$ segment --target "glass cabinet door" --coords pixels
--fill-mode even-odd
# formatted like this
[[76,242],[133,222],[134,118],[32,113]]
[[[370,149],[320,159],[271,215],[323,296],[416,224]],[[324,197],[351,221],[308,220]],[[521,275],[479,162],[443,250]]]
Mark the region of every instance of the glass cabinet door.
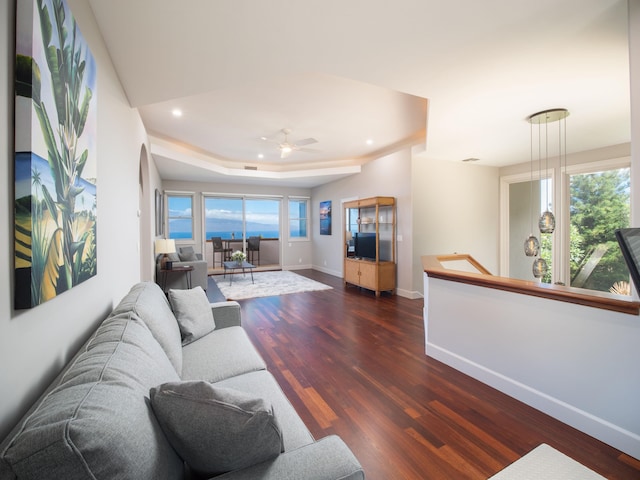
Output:
[[[369,206],[371,207],[351,208],[345,209],[345,223],[347,251],[347,256],[363,256],[356,250],[364,250],[357,248],[358,238],[360,238],[360,246],[365,240],[370,243],[373,239],[374,244],[377,245],[377,261],[395,261],[393,249],[394,221],[394,210],[392,206]],[[371,253],[371,247],[367,248],[366,258],[375,260],[376,255]]]
[[394,261],[393,248],[393,237],[394,227],[393,208],[390,206],[380,206],[378,212],[378,223],[379,245],[379,261]]

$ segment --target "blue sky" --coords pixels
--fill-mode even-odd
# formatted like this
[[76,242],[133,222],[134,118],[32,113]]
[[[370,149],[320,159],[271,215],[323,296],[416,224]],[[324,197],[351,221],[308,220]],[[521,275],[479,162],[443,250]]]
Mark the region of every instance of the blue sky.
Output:
[[[226,198],[210,197],[205,199],[205,217],[210,220],[213,219],[220,220],[220,223],[228,224],[231,222],[240,224],[242,222],[243,206],[243,198]],[[271,226],[273,230],[278,230],[279,226],[279,214],[281,201],[276,199],[246,199],[245,203],[247,223]],[[191,217],[191,203],[192,197],[171,197],[169,208],[169,215],[174,217],[179,216]],[[178,224],[174,223],[173,228],[179,228]],[[186,228],[190,228],[187,223]]]

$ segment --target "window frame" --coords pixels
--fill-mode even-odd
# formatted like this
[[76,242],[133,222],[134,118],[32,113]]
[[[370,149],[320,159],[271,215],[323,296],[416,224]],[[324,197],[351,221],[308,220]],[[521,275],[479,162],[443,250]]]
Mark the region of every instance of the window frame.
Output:
[[[553,195],[550,203],[559,206],[556,220],[561,222],[558,235],[558,227],[553,234],[552,247],[552,283],[569,278],[570,215],[569,211],[570,197],[569,184],[571,175],[580,174],[596,173],[602,171],[631,167],[631,156],[624,156],[589,162],[582,162],[560,167],[556,166],[534,173],[534,180],[538,179],[540,175],[544,178],[550,178],[553,184]],[[510,246],[509,231],[509,210],[510,206],[509,191],[509,184],[530,181],[532,174],[528,171],[522,173],[500,176],[500,276],[509,278],[509,250]],[[631,208],[633,216],[633,202]],[[561,270],[556,269],[559,264]]]
[[[166,238],[172,238],[171,234],[170,222],[172,219],[177,220],[189,219],[191,228],[191,236],[188,238],[174,238],[177,243],[193,243],[195,240],[195,231],[194,233],[195,225],[194,216],[195,194],[191,192],[165,191],[165,208],[166,214],[165,218],[166,226]],[[190,216],[172,216],[169,206],[170,198],[189,198],[191,203]]]
[[[560,257],[562,261],[563,277],[570,280],[570,263],[569,259],[570,237],[570,181],[572,175],[593,174],[610,170],[618,170],[624,168],[632,168],[630,157],[621,157],[594,162],[571,165],[567,166],[562,173],[563,191],[563,215],[566,219],[566,227],[560,241],[561,248]],[[630,199],[630,223],[633,216],[633,203]],[[577,289],[583,287],[573,287]],[[569,285],[569,280],[566,285]]]
[[[311,223],[310,197],[302,196],[287,196],[287,238],[289,242],[293,242],[310,241],[311,235],[310,231]],[[291,222],[296,221],[301,222],[303,219],[306,223],[306,236],[301,236],[297,237],[291,236]],[[292,202],[297,202],[298,204],[304,202],[306,207],[307,214],[305,218],[297,216],[295,217],[292,216]],[[299,213],[299,209],[296,209],[297,213]]]

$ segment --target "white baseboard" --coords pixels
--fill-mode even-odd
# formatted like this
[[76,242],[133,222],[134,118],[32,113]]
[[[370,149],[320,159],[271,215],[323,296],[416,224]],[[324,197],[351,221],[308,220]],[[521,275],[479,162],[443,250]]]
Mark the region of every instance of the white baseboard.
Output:
[[340,278],[344,278],[343,277],[342,271],[337,271],[323,267],[315,265],[312,268],[315,270]]
[[424,297],[421,293],[414,291],[406,290],[398,288],[396,290],[396,294],[399,296],[410,299],[417,299],[424,298]]
[[543,412],[636,458],[640,460],[640,436],[573,406],[569,404],[483,366],[429,342],[426,347],[427,355],[452,367],[526,404]]
[[311,269],[314,267],[311,265],[305,265],[299,264],[297,265],[285,265],[281,266],[282,270],[289,270],[293,271],[296,270]]

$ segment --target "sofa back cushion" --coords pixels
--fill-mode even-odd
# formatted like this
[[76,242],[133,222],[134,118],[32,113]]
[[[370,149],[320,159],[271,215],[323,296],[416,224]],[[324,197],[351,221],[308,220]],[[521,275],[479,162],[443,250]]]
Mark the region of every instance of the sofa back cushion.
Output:
[[182,346],[187,345],[195,341],[213,331],[216,327],[212,311],[211,305],[205,292],[199,285],[193,288],[185,290],[181,289],[170,289],[168,295],[170,303],[178,324],[182,337]]
[[182,340],[178,325],[167,298],[158,285],[152,282],[142,282],[133,286],[129,292],[113,311],[111,315],[118,315],[123,313],[134,312],[148,327],[157,341],[161,345],[179,376],[182,371]]
[[175,369],[145,323],[130,313],[108,317],[54,388],[27,419],[4,453],[4,458],[18,478],[34,479],[45,478],[73,479],[120,478],[152,479],[161,478],[183,478],[183,463],[168,442],[151,409],[148,394],[149,388],[163,382],[179,380]]

